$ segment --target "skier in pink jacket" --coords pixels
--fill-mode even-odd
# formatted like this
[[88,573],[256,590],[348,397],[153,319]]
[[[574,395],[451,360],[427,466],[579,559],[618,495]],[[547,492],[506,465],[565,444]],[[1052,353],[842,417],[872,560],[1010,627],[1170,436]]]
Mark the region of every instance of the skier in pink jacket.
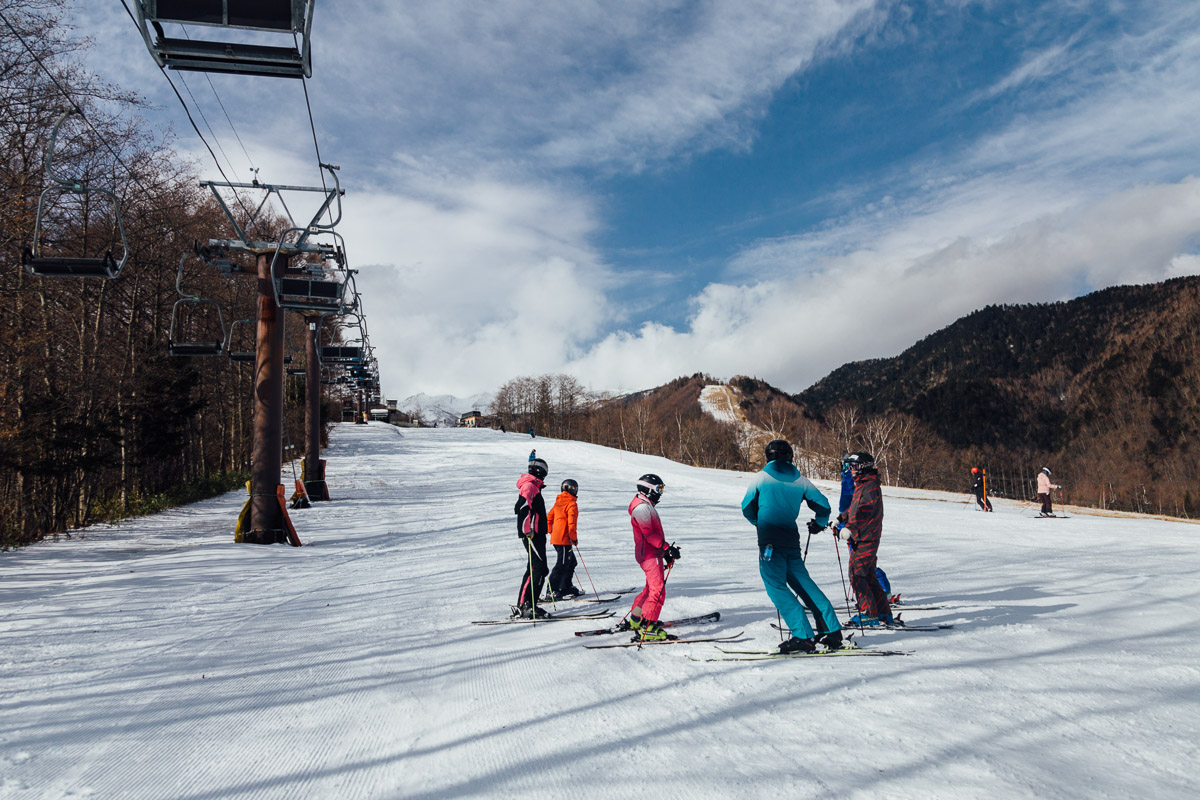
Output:
[[680,556],[677,548],[666,544],[662,525],[656,508],[665,487],[658,475],[647,474],[638,479],[637,486],[638,492],[628,507],[634,536],[635,558],[646,575],[646,586],[633,601],[628,622],[628,628],[639,633],[642,639],[672,639],[663,628],[659,619],[665,599],[664,561],[669,566]]
[[1050,493],[1052,489],[1059,489],[1063,487],[1051,483],[1051,470],[1047,467],[1043,467],[1037,477],[1037,498],[1041,503],[1041,509],[1040,516],[1053,516]]

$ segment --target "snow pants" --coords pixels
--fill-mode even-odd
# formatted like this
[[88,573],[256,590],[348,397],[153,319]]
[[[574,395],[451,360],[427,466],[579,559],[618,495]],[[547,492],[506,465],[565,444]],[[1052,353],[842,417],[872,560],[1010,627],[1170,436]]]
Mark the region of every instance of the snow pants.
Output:
[[1041,504],[1041,514],[1049,514],[1053,513],[1052,510],[1051,495],[1048,493],[1038,493],[1037,498]]
[[977,505],[979,506],[980,510],[989,512],[992,511],[990,500],[986,499],[982,493],[976,494]]
[[855,593],[857,606],[860,613],[890,620],[891,612],[887,595],[879,581],[877,571],[877,543],[875,547],[854,549],[849,560],[849,579]]
[[526,552],[526,567],[517,604],[521,606],[531,605],[541,594],[545,580],[549,572],[546,559],[546,539],[545,534],[529,537],[523,536],[519,537]]
[[560,597],[573,587],[575,569],[578,563],[572,547],[568,545],[553,545],[557,554],[556,565],[550,573],[549,578],[550,588],[555,597]]
[[813,639],[814,631],[805,614],[805,608],[813,615],[817,633],[822,633],[840,630],[836,612],[832,604],[808,574],[800,548],[775,547],[770,560],[763,560],[763,548],[759,548],[759,562],[760,574],[769,597],[793,636],[804,639]]
[[646,586],[635,599],[631,608],[631,616],[639,616],[646,621],[655,621],[659,620],[665,599],[665,581],[662,558],[657,557],[641,561],[639,565],[646,575]]

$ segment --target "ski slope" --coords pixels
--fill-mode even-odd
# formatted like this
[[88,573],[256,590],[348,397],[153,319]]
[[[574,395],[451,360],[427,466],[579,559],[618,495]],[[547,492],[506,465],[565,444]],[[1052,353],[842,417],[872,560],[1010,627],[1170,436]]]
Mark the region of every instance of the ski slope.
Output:
[[[1200,723],[1200,528],[1181,522],[1077,514],[1068,519],[1035,520],[1033,507],[996,501],[994,515],[974,512],[969,496],[888,490],[881,562],[904,597],[950,607],[906,614],[913,622],[954,622],[949,632],[867,634],[864,646],[912,649],[908,657],[705,663],[687,659],[717,654],[709,643],[586,651],[571,631],[604,623],[473,626],[469,621],[507,615],[525,563],[512,512],[517,478],[533,445],[550,465],[549,505],[562,478],[580,481],[580,552],[600,590],[627,588],[639,581],[626,509],[636,477],[650,470],[664,477],[663,524],[684,555],[670,576],[664,618],[721,610],[723,620],[700,630],[744,634],[747,645],[777,645],[776,617],[758,578],[754,533],[738,512],[748,475],[689,467],[591,445],[482,430],[404,430],[376,423],[335,426],[327,456],[334,502],[292,513],[306,547],[233,545],[231,531],[243,498],[237,494],[0,556],[0,798],[280,798],[625,797],[1068,798],[1194,798]],[[826,533],[812,540],[809,569],[832,599],[843,598],[835,546]]]

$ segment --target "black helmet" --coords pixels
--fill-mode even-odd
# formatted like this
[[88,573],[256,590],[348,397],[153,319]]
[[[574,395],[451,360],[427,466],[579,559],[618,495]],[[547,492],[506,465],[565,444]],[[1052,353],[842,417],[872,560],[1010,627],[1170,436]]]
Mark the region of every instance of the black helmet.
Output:
[[652,504],[657,504],[661,497],[665,486],[661,478],[654,474],[645,474],[638,479],[637,486],[639,493],[643,494],[650,500]]
[[793,447],[786,441],[779,438],[768,443],[765,448],[765,459],[769,462],[779,460],[792,463],[794,459]]
[[561,485],[561,491],[566,492],[574,496],[578,496],[579,485],[574,479],[565,479]]
[[858,452],[845,457],[844,462],[853,468],[864,469],[873,469],[875,465],[875,459],[869,452]]
[[540,479],[544,480],[548,474],[548,467],[546,462],[540,458],[534,458],[528,462],[528,473]]
[[1050,469],[1047,467],[1043,467],[1041,471],[1043,473],[1049,476],[1052,474]]

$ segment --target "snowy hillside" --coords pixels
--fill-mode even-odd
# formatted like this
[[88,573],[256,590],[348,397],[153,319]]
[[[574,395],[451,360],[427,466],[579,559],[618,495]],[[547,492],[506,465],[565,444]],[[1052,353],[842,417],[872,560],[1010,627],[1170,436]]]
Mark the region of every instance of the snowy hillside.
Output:
[[430,395],[419,393],[398,402],[398,409],[406,413],[418,415],[426,424],[455,424],[464,413],[474,410],[486,413],[493,399],[492,393],[481,393],[464,398],[460,398],[452,395]]
[[[834,798],[1192,798],[1200,726],[1200,610],[1196,601],[1200,528],[1186,523],[1112,516],[1036,519],[1030,506],[996,500],[996,514],[976,513],[966,496],[889,490],[881,562],[904,597],[945,608],[904,613],[911,622],[954,623],[952,631],[867,633],[864,647],[911,649],[912,656],[717,663],[712,643],[590,650],[572,633],[607,621],[480,627],[470,621],[506,616],[525,564],[512,513],[515,480],[526,464],[530,438],[484,430],[405,430],[374,424],[336,426],[326,455],[334,502],[292,513],[306,547],[236,545],[231,533],[242,498],[239,492],[149,518],[0,556],[0,798],[447,798],[458,797],[687,798],[829,797]],[[665,618],[721,611],[720,623],[688,631],[742,635],[741,647],[777,646],[776,617],[758,577],[754,534],[738,510],[749,475],[692,468],[592,445],[538,438],[535,446],[551,467],[549,501],[564,477],[580,481],[580,551],[597,589],[620,590],[638,583],[626,508],[638,475],[656,471],[668,484],[660,509],[664,526],[684,554],[669,577]],[[840,606],[846,552],[824,534],[813,538],[808,561],[812,575]],[[620,618],[628,596],[611,606]]]
[[766,432],[751,423],[740,406],[741,398],[737,388],[727,385],[711,384],[702,388],[699,400],[701,409],[716,420],[737,426],[739,444],[745,449],[757,442],[764,442],[770,439]]

